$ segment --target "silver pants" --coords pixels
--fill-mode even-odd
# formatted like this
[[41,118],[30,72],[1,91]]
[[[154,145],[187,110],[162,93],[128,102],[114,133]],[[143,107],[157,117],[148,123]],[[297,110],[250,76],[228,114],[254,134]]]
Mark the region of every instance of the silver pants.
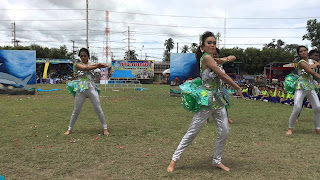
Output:
[[320,103],[317,95],[315,91],[316,90],[297,90],[295,91],[294,100],[294,104],[293,111],[290,117],[289,122],[289,128],[293,128],[294,125],[298,116],[301,111],[304,98],[307,97],[309,102],[311,103],[312,108],[314,112],[313,121],[314,121],[315,129],[320,129]]
[[107,129],[107,126],[104,114],[101,107],[99,96],[98,92],[95,89],[91,83],[89,83],[88,90],[87,90],[84,92],[80,92],[78,91],[75,96],[75,101],[74,108],[70,121],[69,128],[67,129],[72,130],[75,123],[83,105],[87,97],[89,98],[94,108],[94,109],[98,116],[104,129]]
[[212,164],[219,164],[221,163],[222,153],[229,131],[228,119],[226,110],[224,106],[221,107],[217,109],[208,108],[210,109],[204,109],[197,112],[195,114],[187,132],[182,139],[172,157],[172,160],[177,162],[183,152],[191,143],[200,131],[203,125],[209,117],[211,114],[216,124],[218,134],[217,139],[215,144],[215,148],[213,156]]

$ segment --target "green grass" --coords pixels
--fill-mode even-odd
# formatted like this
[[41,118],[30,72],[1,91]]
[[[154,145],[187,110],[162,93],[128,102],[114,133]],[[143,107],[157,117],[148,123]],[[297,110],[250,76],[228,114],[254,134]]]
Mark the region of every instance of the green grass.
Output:
[[[62,91],[48,92],[40,92],[33,96],[14,96],[0,95],[0,175],[4,176],[6,180],[13,179],[246,179],[316,179],[320,176],[319,135],[314,135],[313,112],[309,109],[303,109],[299,122],[295,126],[292,137],[285,135],[292,106],[247,100],[233,99],[235,104],[229,111],[230,117],[234,120],[234,124],[230,125],[230,133],[223,154],[223,163],[231,168],[231,172],[224,172],[211,166],[211,161],[216,135],[216,128],[212,120],[204,126],[194,141],[183,154],[177,164],[175,173],[167,173],[166,169],[173,153],[187,129],[194,114],[184,110],[180,104],[182,99],[175,97],[169,97],[169,86],[163,85],[143,85],[148,91],[136,91],[128,90],[116,92],[109,90],[105,91],[102,85],[101,102],[111,134],[109,137],[101,136],[102,127],[89,100],[86,101],[75,125],[73,133],[68,136],[62,135],[67,129],[73,108],[73,98],[65,91],[65,85],[38,85],[38,88],[47,89],[60,88]],[[69,143],[75,139],[76,142]]]

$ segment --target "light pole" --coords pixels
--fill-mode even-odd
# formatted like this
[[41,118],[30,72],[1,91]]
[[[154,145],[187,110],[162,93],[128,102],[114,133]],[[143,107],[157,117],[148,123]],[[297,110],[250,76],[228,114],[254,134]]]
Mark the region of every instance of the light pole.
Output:
[[142,59],[142,53],[144,45],[142,45],[141,52],[141,61]]

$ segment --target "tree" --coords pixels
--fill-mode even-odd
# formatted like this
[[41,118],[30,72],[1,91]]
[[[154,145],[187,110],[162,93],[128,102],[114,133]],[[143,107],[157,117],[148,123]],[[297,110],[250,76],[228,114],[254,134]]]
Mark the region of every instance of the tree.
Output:
[[32,44],[31,46],[30,44],[30,50],[35,50],[36,52],[36,57],[41,58],[47,58],[49,53],[49,49],[47,49],[49,48],[45,49],[41,46],[36,44]]
[[128,50],[130,51],[126,51],[125,54],[125,58],[128,60],[137,60],[138,58],[137,59],[138,55],[135,51],[136,50]]
[[170,39],[165,40],[165,41],[164,45],[166,49],[170,54],[170,52],[173,48],[174,46],[174,42],[172,38],[168,38]]
[[170,62],[170,54],[166,49],[163,54],[163,61],[166,62]]
[[249,74],[258,74],[262,72],[263,70],[264,65],[265,65],[262,59],[261,58],[261,50],[256,48],[247,48],[244,52],[246,56],[246,58],[244,62],[245,63],[244,70]]
[[182,48],[181,53],[188,53],[189,49],[190,48],[186,45],[185,44]]
[[296,48],[300,45],[296,44],[288,44],[284,46],[284,50],[291,53],[292,54],[296,54],[297,53],[296,50]]
[[169,61],[170,63],[170,52],[173,48],[174,46],[174,42],[172,38],[170,38],[166,40],[165,41],[164,45],[166,49],[163,54],[163,61]]
[[320,22],[317,22],[317,19],[312,19],[314,20],[308,20],[307,23],[307,29],[308,33],[302,36],[303,40],[306,39],[311,41],[311,45],[314,47],[317,47],[317,49],[320,49]]
[[195,53],[198,47],[198,44],[196,43],[192,43],[190,49],[192,53]]
[[285,42],[280,39],[278,39],[276,43],[275,39],[273,39],[271,40],[273,41],[268,44],[264,44],[264,47],[268,48],[277,49],[275,48],[279,49],[277,48],[283,48],[281,47],[285,45]]

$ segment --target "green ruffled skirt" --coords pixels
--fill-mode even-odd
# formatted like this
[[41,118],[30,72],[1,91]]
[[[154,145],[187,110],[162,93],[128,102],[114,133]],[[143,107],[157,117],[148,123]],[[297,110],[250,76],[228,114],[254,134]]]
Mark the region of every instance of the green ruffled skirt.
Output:
[[204,89],[202,85],[202,80],[199,78],[194,78],[196,79],[186,81],[181,85],[179,86],[181,90],[182,96],[182,105],[185,110],[192,112],[196,112],[203,108],[211,106],[211,107],[216,108],[215,109],[220,107],[220,106],[217,100],[218,99],[221,101],[226,108],[229,108],[232,103],[229,95],[228,90],[225,89],[221,92],[216,91],[212,90]]

